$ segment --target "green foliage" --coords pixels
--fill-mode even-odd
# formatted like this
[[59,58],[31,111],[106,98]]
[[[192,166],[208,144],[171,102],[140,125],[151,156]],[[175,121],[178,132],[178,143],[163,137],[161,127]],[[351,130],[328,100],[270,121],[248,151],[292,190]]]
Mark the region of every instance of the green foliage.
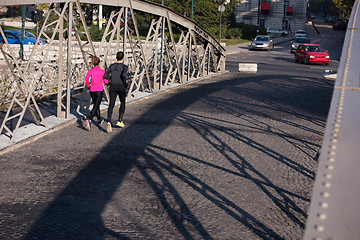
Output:
[[226,39],[237,38],[241,38],[242,34],[242,29],[240,28],[231,28],[227,29],[224,35],[223,35]]
[[105,30],[104,28],[100,29],[96,28],[98,27],[93,25],[88,29],[89,31],[89,33],[91,37],[92,41],[99,42],[102,40],[102,36],[103,36]]
[[[225,2],[216,0],[212,1],[206,0],[193,0],[194,5],[193,10],[193,21],[200,25],[202,27],[210,34],[216,38],[218,38],[220,33],[219,29],[220,21],[220,13],[218,10],[219,6]],[[241,38],[250,40],[256,36],[257,32],[256,26],[236,23],[234,11],[237,3],[237,0],[231,0],[231,2],[226,5],[225,12],[222,13],[223,17],[221,31],[222,38],[231,39]],[[191,0],[164,0],[164,5],[176,12],[189,18],[191,14]],[[136,12],[136,17],[141,37],[146,36],[152,19],[156,19],[154,15],[142,12]],[[91,25],[89,28],[90,35],[93,41],[100,41],[105,28],[100,30],[95,26]],[[87,13],[85,14],[91,16],[95,5],[89,4],[81,4],[82,9]],[[184,29],[180,26],[174,24],[172,25],[174,36],[178,36]],[[119,9],[108,8],[104,5],[104,17],[108,18],[111,12]],[[57,19],[59,15],[54,15],[49,18],[53,21]],[[161,0],[151,0],[161,5]],[[39,24],[41,28],[42,23],[43,25],[43,20]],[[81,40],[85,40],[83,35]]]
[[[220,33],[220,16],[221,14],[218,10],[219,6],[224,3],[224,1],[216,0],[212,1],[206,0],[193,0],[194,5],[193,10],[193,21],[194,21],[205,29],[208,33],[217,38],[219,37]],[[231,2],[226,5],[225,12],[222,13],[223,17],[221,33],[221,37],[229,39],[234,38],[240,38],[251,39],[255,37],[257,33],[257,29],[256,26],[241,24],[236,23],[235,16],[235,8],[238,3],[236,0],[231,0]],[[191,0],[165,0],[164,5],[177,12],[189,18],[190,18],[191,14]],[[161,3],[161,0],[151,0],[154,2]]]
[[243,29],[242,36],[243,39],[247,39],[250,40],[254,38],[257,34],[257,27],[253,25],[250,25],[246,24]]
[[344,14],[344,18],[347,19],[349,18],[352,10],[352,8],[354,4],[355,0],[333,0],[333,2],[338,9],[343,10]]

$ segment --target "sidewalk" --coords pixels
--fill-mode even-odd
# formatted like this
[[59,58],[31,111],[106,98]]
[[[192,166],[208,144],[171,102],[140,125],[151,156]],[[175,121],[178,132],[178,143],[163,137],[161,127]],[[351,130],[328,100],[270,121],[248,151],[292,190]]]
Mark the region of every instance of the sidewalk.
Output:
[[[76,111],[79,102],[80,94],[77,95],[71,97],[74,99],[71,103],[70,117],[66,119],[56,117],[56,100],[49,102],[39,103],[38,105],[43,116],[44,120],[39,126],[35,124],[28,110],[27,111],[22,121],[21,125],[15,133],[15,135],[12,139],[7,132],[0,135],[0,156],[4,154],[15,150],[27,144],[35,141],[47,135],[73,124],[80,119],[84,117],[87,113],[80,113]],[[210,75],[203,78],[196,79],[192,79],[186,83],[181,85],[179,84],[175,84],[162,90],[156,91],[152,93],[138,93],[136,97],[128,96],[126,100],[127,104],[146,99],[151,96],[163,93],[170,89],[174,89],[211,77],[213,77],[226,72],[224,72]],[[104,115],[108,107],[108,102],[103,101],[100,107],[102,115]],[[1,112],[0,125],[4,119],[6,112]],[[119,106],[121,102],[117,101],[115,106]],[[88,109],[92,109],[91,105]],[[16,121],[12,125],[16,125]]]
[[[45,118],[43,123],[39,126],[35,124],[30,116],[25,116],[22,122],[22,126],[17,130],[14,138],[10,139],[9,135],[5,133],[0,135],[0,155],[1,155],[14,150],[31,142],[35,141],[40,138],[48,134],[50,134],[76,122],[80,118],[81,118],[85,115],[72,110],[69,119],[58,118],[53,114],[56,113],[56,104],[39,104],[40,109]],[[225,48],[228,54],[234,54],[239,53],[241,49],[250,44],[248,43],[243,43],[243,44],[227,46]],[[294,37],[279,37],[273,39],[275,45],[285,42],[291,41]],[[151,95],[150,93],[145,93],[136,97],[127,97],[127,103],[137,100],[145,98]],[[102,114],[108,107],[108,103],[103,101],[101,108]],[[173,89],[174,87],[178,87],[183,85],[175,85],[169,88],[169,89]],[[201,79],[195,79],[188,82],[191,83]],[[43,112],[45,108],[48,113],[47,116]],[[210,77],[214,76],[218,74],[214,74],[207,76]],[[165,89],[156,93],[160,93],[168,89]],[[76,110],[76,106],[71,108]],[[28,120],[28,124],[26,124],[26,120]],[[118,101],[117,106],[120,105]],[[47,108],[53,108],[50,110]],[[3,120],[3,116],[1,120]]]

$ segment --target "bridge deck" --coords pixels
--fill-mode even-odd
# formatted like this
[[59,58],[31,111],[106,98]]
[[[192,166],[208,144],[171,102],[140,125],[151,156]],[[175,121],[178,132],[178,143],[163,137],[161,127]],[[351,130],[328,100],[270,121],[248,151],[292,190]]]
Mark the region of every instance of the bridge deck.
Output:
[[[167,91],[128,105],[126,111],[124,129],[114,129],[114,134],[107,134],[103,127],[94,126],[90,132],[83,129],[81,123],[72,124],[19,149],[1,156],[0,168],[2,197],[0,201],[1,238],[84,239],[239,239],[300,239],[303,235],[317,163],[317,154],[320,149],[334,82],[317,77],[305,79],[290,72],[274,75],[269,69],[278,63],[269,60],[261,66],[257,74],[230,72]],[[236,54],[228,57],[230,67],[236,62]],[[309,103],[309,97],[318,104]],[[298,66],[305,69],[305,65]]]

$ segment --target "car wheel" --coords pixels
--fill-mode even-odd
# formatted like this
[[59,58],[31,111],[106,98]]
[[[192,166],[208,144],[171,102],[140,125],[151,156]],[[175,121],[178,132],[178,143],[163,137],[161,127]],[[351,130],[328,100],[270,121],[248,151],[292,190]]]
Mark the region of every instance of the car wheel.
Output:
[[294,62],[297,63],[298,61],[297,55],[295,53],[294,58]]
[[325,63],[326,66],[330,65],[328,64],[330,63]]

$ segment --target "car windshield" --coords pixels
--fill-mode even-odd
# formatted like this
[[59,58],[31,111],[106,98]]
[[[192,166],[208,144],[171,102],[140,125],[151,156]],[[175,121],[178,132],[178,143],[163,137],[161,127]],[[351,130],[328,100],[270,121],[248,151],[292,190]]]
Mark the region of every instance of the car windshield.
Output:
[[[31,33],[26,31],[25,30],[24,34],[26,38],[32,38],[36,36]],[[12,33],[17,36],[17,37],[21,39],[22,35],[21,37],[21,31],[13,31]]]
[[323,48],[320,46],[307,46],[306,49],[307,52],[324,52]]
[[310,40],[307,38],[296,38],[294,42],[297,43],[310,43]]
[[296,30],[296,34],[305,34],[306,32],[302,30],[298,30],[297,32]]
[[29,32],[25,31],[25,35],[26,37],[30,37],[31,38],[36,37],[36,36]]
[[13,33],[12,31],[13,34],[17,36],[17,37],[21,39],[21,32],[14,31]]
[[256,36],[256,41],[269,41],[269,37],[263,36],[258,36],[257,38]]

